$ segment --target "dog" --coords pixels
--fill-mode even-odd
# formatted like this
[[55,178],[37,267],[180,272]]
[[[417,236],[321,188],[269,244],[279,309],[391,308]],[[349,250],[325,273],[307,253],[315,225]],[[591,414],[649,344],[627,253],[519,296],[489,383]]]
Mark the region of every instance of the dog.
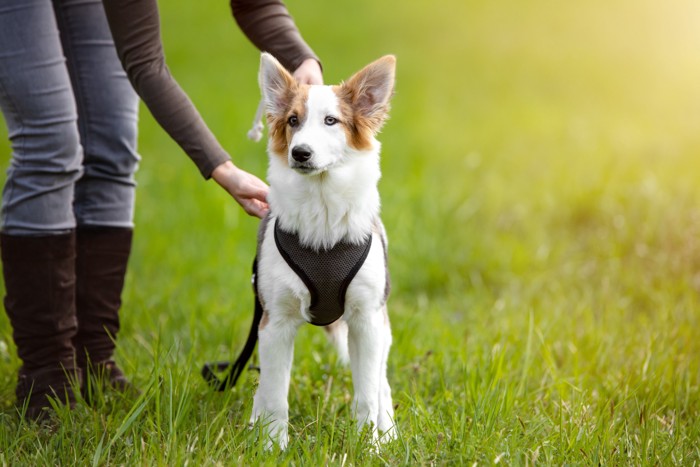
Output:
[[376,60],[339,85],[300,85],[271,54],[262,53],[259,78],[269,132],[268,149],[269,213],[259,228],[255,281],[258,299],[263,311],[258,330],[260,378],[253,405],[251,423],[262,422],[268,435],[268,448],[275,442],[283,449],[288,445],[288,396],[295,335],[301,324],[310,323],[325,327],[339,351],[341,360],[349,360],[354,388],[353,413],[360,429],[369,425],[373,440],[382,442],[396,437],[391,389],[387,377],[387,361],[392,338],[386,303],[389,291],[386,233],[379,216],[380,200],[377,184],[380,177],[380,144],[375,137],[388,116],[389,106],[394,90],[396,58],[389,55]]

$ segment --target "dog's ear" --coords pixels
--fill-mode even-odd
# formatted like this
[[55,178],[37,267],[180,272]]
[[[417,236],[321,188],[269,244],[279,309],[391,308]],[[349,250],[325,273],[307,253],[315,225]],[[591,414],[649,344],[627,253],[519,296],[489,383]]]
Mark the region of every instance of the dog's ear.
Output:
[[267,113],[276,115],[284,112],[287,108],[291,100],[294,90],[297,85],[291,74],[269,53],[262,53],[259,74],[259,83],[265,104]]
[[387,55],[373,62],[355,74],[341,86],[342,94],[358,115],[372,122],[373,131],[378,131],[389,112],[389,103],[394,90],[396,59],[394,55]]

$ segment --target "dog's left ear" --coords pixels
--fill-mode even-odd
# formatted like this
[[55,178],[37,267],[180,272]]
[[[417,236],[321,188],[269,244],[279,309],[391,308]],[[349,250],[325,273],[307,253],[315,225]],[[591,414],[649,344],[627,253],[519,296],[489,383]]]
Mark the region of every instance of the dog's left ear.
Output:
[[266,114],[279,114],[285,111],[291,100],[293,91],[297,85],[291,74],[269,53],[262,53],[261,58],[259,74],[259,83],[265,103]]
[[394,90],[396,59],[394,55],[387,55],[373,62],[355,74],[346,82],[341,85],[341,90],[344,97],[350,104],[358,115],[371,121],[375,131],[379,130],[389,112],[389,103]]

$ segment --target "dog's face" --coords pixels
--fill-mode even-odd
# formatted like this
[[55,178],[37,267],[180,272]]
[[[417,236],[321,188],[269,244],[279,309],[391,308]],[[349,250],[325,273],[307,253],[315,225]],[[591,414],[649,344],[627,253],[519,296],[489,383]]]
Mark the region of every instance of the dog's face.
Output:
[[270,150],[272,154],[283,159],[290,168],[302,174],[313,175],[320,174],[342,163],[355,152],[372,150],[375,138],[388,115],[389,103],[394,88],[395,60],[394,56],[386,56],[372,63],[354,75],[346,82],[336,86],[301,85],[269,54],[264,53],[261,59],[260,84],[265,102],[266,114],[270,135]]

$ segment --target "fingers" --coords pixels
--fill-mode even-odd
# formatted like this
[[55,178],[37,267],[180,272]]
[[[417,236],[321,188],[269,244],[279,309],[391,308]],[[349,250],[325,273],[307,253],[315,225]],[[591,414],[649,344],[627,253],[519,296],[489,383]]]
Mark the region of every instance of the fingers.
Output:
[[267,185],[256,177],[246,173],[248,176],[246,181],[238,185],[238,193],[242,198],[259,200],[261,202],[266,203],[269,190]]
[[212,178],[234,198],[248,214],[254,216],[262,218],[266,215],[269,210],[269,206],[267,202],[268,187],[264,182],[255,176],[234,166],[231,161],[227,161],[216,168],[212,174]]
[[265,217],[269,211],[269,205],[265,202],[261,201],[257,199],[250,199],[241,203],[242,206],[247,214],[260,218]]
[[267,202],[268,187],[265,183],[253,175],[246,172],[241,171],[238,182],[234,187],[233,197],[244,209],[250,215],[261,218],[265,216],[269,210],[269,206]]
[[269,206],[266,200],[268,191],[266,185],[262,182],[256,179],[263,186],[258,186],[257,182],[253,185],[247,187],[239,186],[239,191],[233,195],[236,200],[249,215],[262,218],[269,212]]
[[294,78],[301,84],[318,85],[323,84],[323,78],[322,71],[318,62],[314,59],[306,59],[293,73]]

